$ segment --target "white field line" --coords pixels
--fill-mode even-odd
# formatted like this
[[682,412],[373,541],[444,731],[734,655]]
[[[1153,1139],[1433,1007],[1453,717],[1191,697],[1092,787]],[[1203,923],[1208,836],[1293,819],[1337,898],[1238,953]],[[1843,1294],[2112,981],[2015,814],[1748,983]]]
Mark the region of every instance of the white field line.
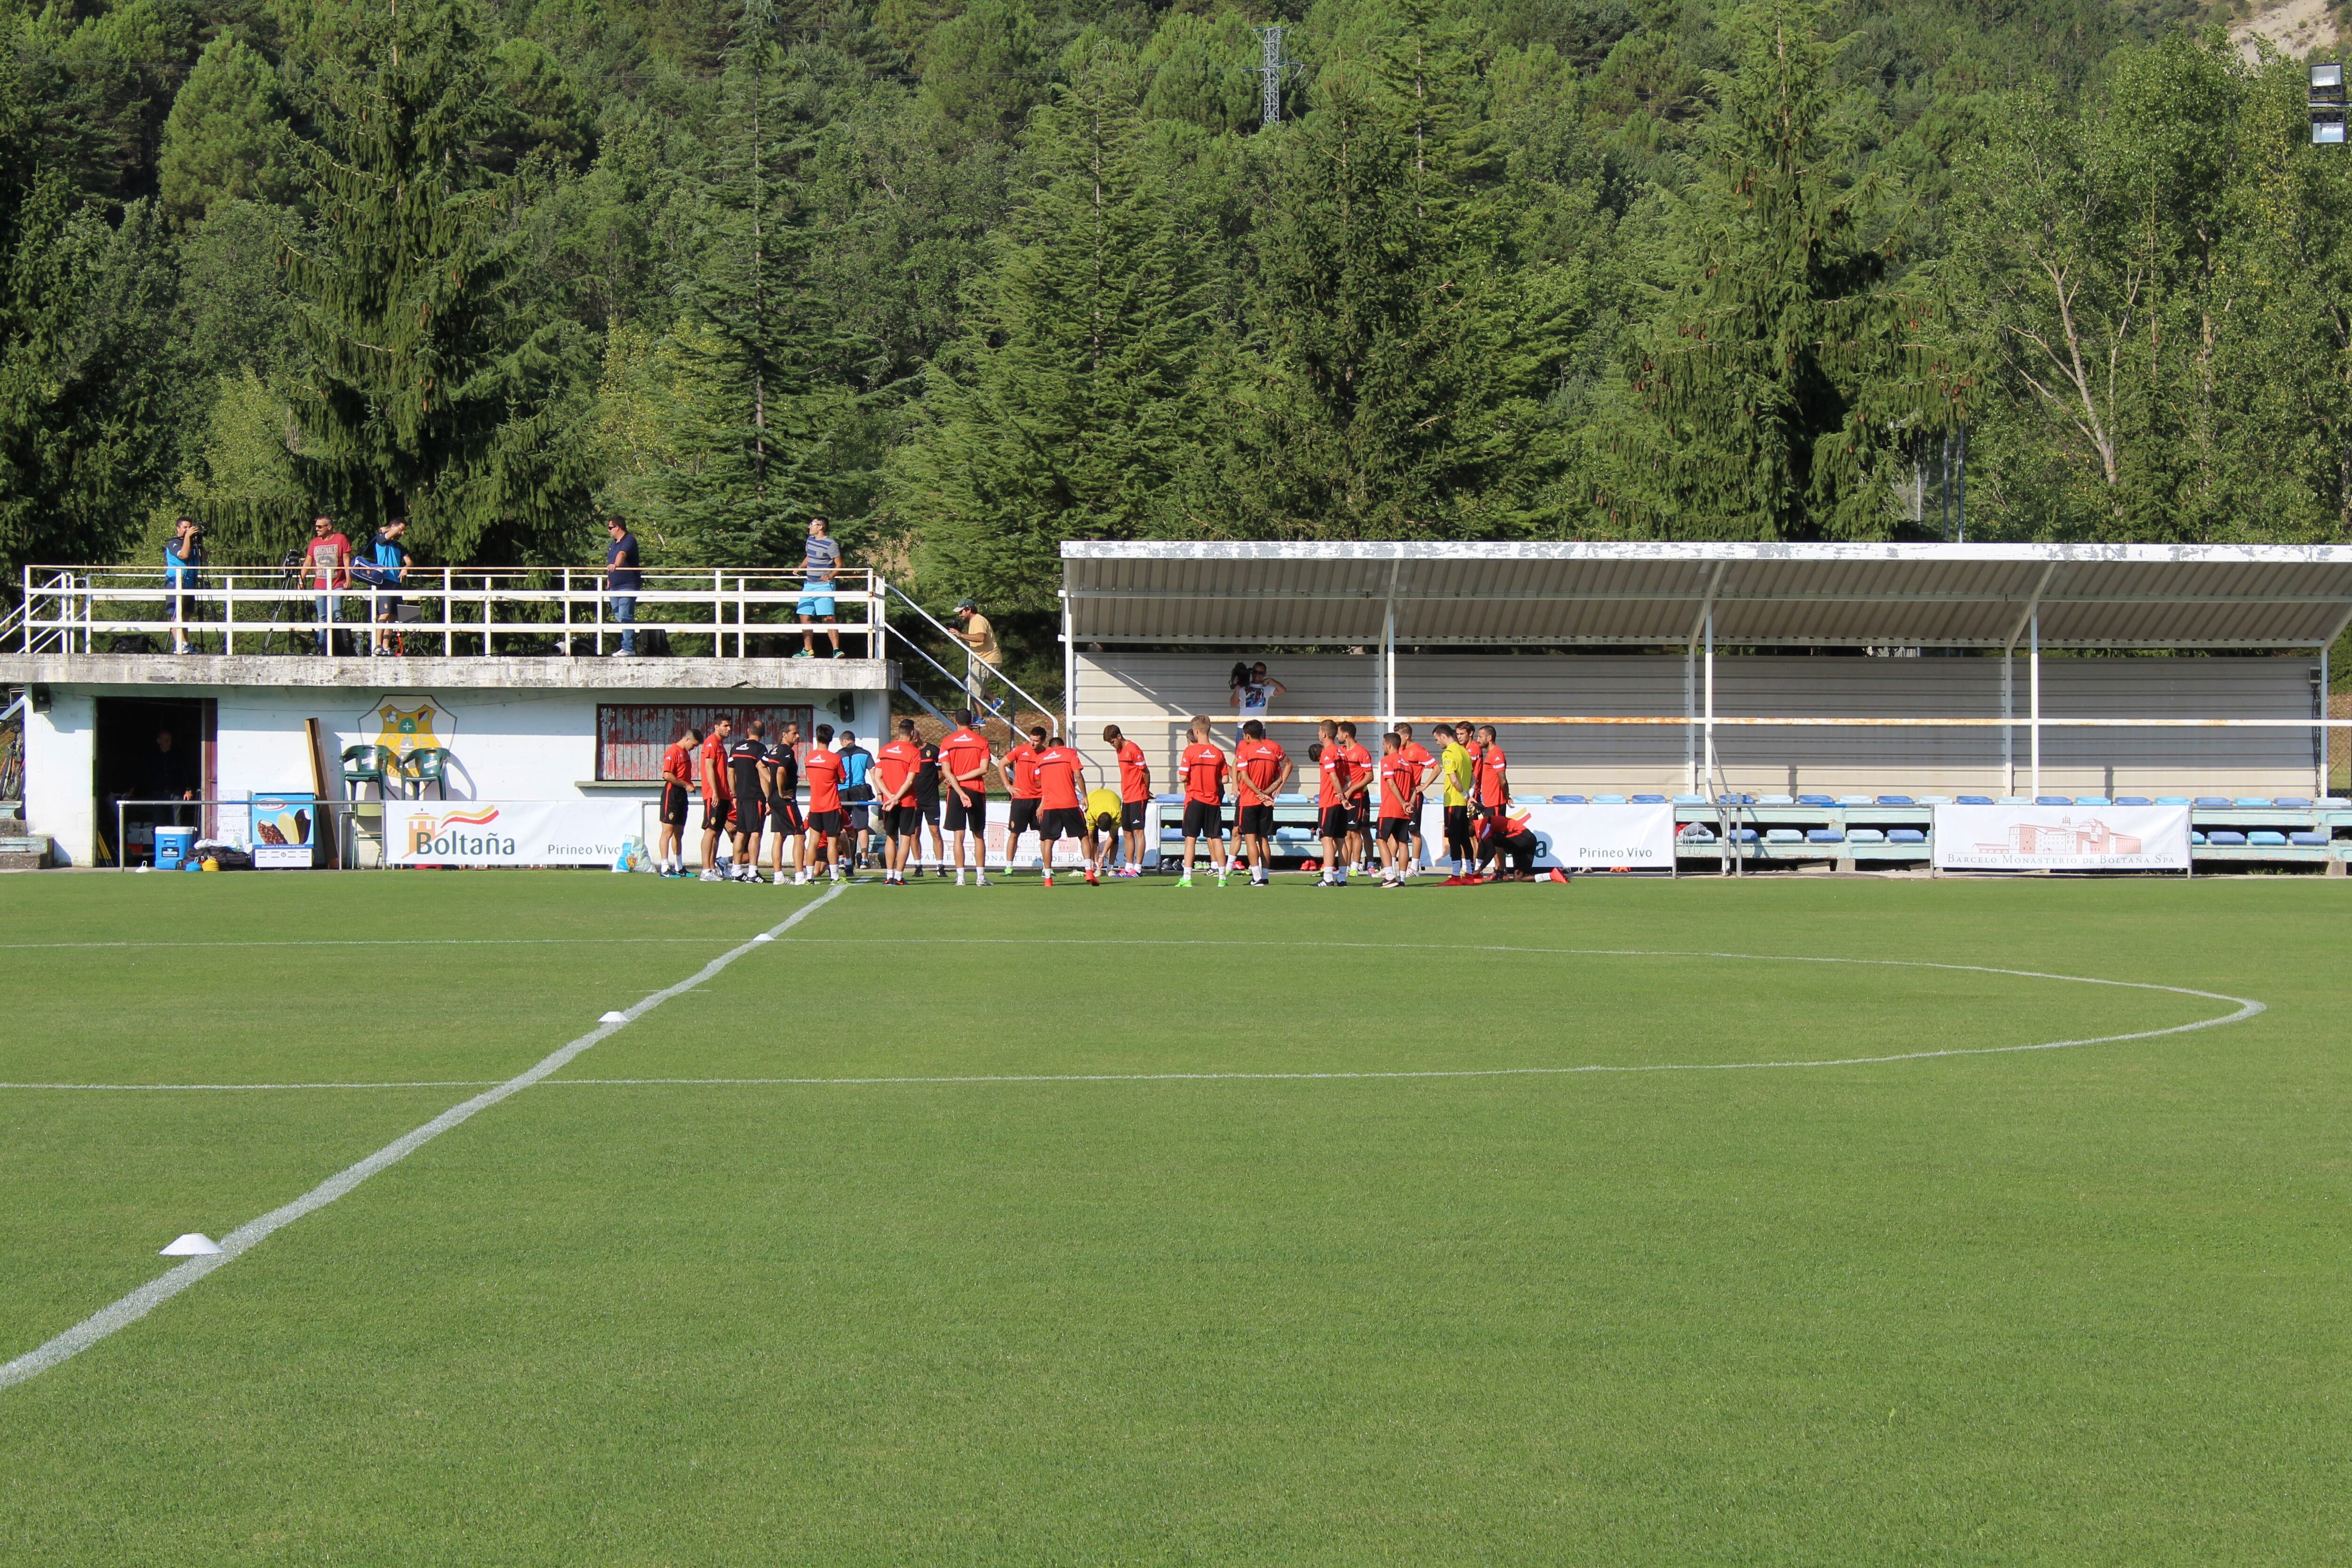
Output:
[[[551,1053],[525,1071],[456,1106],[332,1176],[293,1201],[244,1225],[222,1238],[220,1253],[188,1259],[35,1349],[0,1366],[0,1389],[27,1381],[121,1330],[245,1253],[284,1226],[335,1201],[368,1179],[478,1112],[545,1079],[590,1048],[668,1001],[709,981],[738,959],[764,945],[757,936],[711,960],[689,978],[649,994],[624,1011],[619,1022],[604,1024]],[[833,887],[762,935],[771,940],[800,922],[845,890],[847,883]]]
[[[2163,1028],[2080,1038],[1984,1047],[1957,1047],[1862,1057],[1718,1063],[1605,1064],[1496,1068],[850,1077],[551,1079],[556,1087],[761,1086],[865,1086],[1111,1082],[1395,1079],[1553,1076],[1581,1074],[1759,1070],[1874,1065],[1948,1058],[2043,1051],[2167,1037],[2242,1022],[2267,1011],[2266,1003],[2183,986],[1979,965],[1927,961],[1677,950],[1561,949],[1502,945],[1254,941],[1221,939],[1128,939],[801,938],[793,945],[917,943],[926,945],[1173,946],[1366,949],[1643,958],[1677,958],[1916,968],[2165,993],[2230,1004],[2235,1012]],[[359,1089],[467,1086],[394,1083],[181,1084],[177,1085],[0,1083],[0,1089],[94,1091]]]
[[77,950],[216,949],[362,947],[562,945],[634,945],[706,944],[719,938],[716,933],[701,937],[663,937],[621,936],[542,938],[357,939],[273,939],[170,942],[108,941],[0,943],[0,952]]

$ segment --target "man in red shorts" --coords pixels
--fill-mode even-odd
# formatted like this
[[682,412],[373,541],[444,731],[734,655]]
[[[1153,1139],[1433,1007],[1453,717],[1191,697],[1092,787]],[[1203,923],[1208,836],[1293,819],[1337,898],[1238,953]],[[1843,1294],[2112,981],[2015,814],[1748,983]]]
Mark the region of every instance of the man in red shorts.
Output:
[[1182,871],[1178,887],[1191,887],[1196,839],[1207,838],[1220,888],[1226,885],[1231,863],[1223,829],[1223,795],[1229,766],[1224,752],[1211,740],[1211,721],[1203,715],[1191,721],[1191,739],[1180,760],[1184,786]]
[[810,805],[807,816],[808,833],[794,885],[803,885],[815,879],[815,867],[821,859],[828,866],[831,882],[840,882],[844,877],[843,864],[845,816],[840,793],[846,771],[839,755],[830,748],[834,731],[829,724],[818,724],[814,731],[814,743],[802,767],[810,789]]
[[904,886],[904,867],[919,844],[923,815],[916,796],[916,784],[924,761],[912,718],[898,719],[895,736],[879,750],[876,768],[876,796],[886,837],[885,885]]
[[987,739],[974,725],[974,714],[968,709],[955,714],[958,727],[940,741],[940,752],[946,832],[953,847],[957,886],[965,885],[965,839],[970,836],[978,886],[989,886],[984,871],[987,794],[985,773],[992,757]]
[[703,811],[702,867],[698,879],[709,883],[726,879],[719,868],[719,854],[723,836],[731,828],[732,812],[726,752],[731,730],[731,720],[723,715],[714,720],[700,749],[699,763]]
[[[1044,851],[1043,885],[1052,886],[1054,848],[1058,838],[1084,840],[1087,836],[1082,800],[1086,786],[1085,765],[1079,752],[1059,739],[1047,744],[1045,730],[1037,727],[1031,731],[1036,783],[1039,793],[1038,829]],[[1088,884],[1097,884],[1091,864],[1085,872]]]
[[683,837],[688,816],[689,796],[693,784],[693,753],[700,740],[697,729],[688,721],[663,753],[661,767],[662,786],[658,813],[659,829],[656,856],[658,873],[665,879],[687,876],[682,865]]
[[1117,725],[1108,725],[1104,731],[1104,740],[1112,749],[1118,767],[1121,806],[1121,826],[1124,837],[1124,866],[1116,875],[1124,878],[1139,877],[1144,847],[1144,829],[1151,797],[1151,777],[1147,757],[1139,745],[1125,738]]
[[1276,832],[1275,814],[1277,795],[1288,787],[1297,770],[1278,742],[1267,738],[1262,721],[1252,720],[1245,722],[1235,752],[1236,843],[1248,856],[1251,875],[1249,887],[1270,887],[1270,858]]

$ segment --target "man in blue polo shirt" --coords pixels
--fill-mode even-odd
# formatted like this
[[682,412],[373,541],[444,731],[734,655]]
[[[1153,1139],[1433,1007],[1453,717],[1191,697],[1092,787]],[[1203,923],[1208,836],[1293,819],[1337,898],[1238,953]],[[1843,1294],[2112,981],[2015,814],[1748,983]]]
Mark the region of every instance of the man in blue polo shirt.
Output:
[[[835,624],[834,581],[841,563],[840,544],[830,537],[828,525],[822,517],[811,518],[804,551],[803,590],[795,607],[800,623],[804,628],[820,620],[832,629]],[[794,657],[814,658],[814,631],[803,629],[803,649]],[[828,630],[832,657],[843,658],[838,629]]]
[[623,627],[620,646],[614,657],[634,657],[635,653],[634,625],[636,598],[642,584],[638,544],[621,518],[612,516],[606,522],[609,539],[606,567],[606,590],[613,620]]

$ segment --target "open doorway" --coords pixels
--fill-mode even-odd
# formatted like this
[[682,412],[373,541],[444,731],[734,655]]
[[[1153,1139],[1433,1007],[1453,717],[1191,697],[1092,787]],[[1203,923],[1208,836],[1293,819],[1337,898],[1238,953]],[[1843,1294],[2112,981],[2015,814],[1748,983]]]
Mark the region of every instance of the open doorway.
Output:
[[[208,698],[174,700],[99,698],[96,702],[95,769],[98,864],[122,866],[152,861],[154,827],[159,825],[195,826],[203,837],[216,833],[216,811],[198,803],[216,798],[216,701]],[[191,799],[182,806],[129,805],[121,812],[123,843],[116,843],[119,802]]]

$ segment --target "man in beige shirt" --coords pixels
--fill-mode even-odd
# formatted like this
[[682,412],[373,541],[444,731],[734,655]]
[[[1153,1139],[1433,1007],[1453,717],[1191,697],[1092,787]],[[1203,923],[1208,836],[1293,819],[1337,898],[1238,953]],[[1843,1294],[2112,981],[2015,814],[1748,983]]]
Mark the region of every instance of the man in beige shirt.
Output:
[[951,614],[961,628],[956,634],[968,648],[967,696],[975,708],[986,708],[986,680],[980,667],[1000,671],[1003,658],[991,622],[978,611],[975,602],[965,598],[955,606]]

